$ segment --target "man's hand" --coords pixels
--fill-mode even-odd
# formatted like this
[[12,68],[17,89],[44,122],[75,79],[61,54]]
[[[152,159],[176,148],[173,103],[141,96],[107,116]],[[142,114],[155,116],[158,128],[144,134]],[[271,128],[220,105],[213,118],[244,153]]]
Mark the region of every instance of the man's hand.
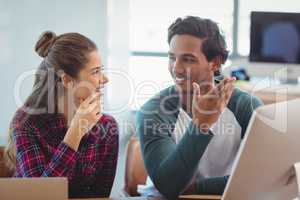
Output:
[[218,119],[221,114],[228,103],[232,94],[234,87],[235,78],[226,78],[217,85],[215,86],[209,86],[209,88],[205,94],[201,93],[199,84],[193,82],[193,96],[192,109],[193,121],[196,126],[200,128],[200,130],[206,133],[209,129]]

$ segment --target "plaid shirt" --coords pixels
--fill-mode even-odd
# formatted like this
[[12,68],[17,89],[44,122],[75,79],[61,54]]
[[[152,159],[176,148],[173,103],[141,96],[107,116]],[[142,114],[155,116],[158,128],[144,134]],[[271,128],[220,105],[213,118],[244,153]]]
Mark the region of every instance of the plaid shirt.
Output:
[[60,114],[52,114],[30,115],[26,114],[22,109],[19,109],[13,119],[11,124],[11,128],[16,146],[16,166],[15,177],[68,177],[69,183],[69,198],[80,197],[107,197],[110,193],[114,179],[116,169],[118,152],[118,130],[116,121],[111,116],[103,115],[96,124],[82,139],[77,152],[64,143],[63,140],[68,128],[64,117]]

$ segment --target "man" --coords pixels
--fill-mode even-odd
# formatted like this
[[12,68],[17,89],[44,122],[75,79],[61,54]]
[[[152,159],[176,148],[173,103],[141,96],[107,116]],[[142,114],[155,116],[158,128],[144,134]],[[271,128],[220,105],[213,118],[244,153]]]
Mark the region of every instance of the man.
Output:
[[179,18],[168,28],[169,58],[169,71],[176,85],[162,91],[151,99],[142,107],[137,116],[137,129],[140,139],[144,162],[149,175],[157,190],[168,199],[176,199],[181,193],[216,194],[222,194],[231,171],[232,165],[254,109],[263,104],[260,100],[234,87],[235,78],[224,78],[220,82],[213,76],[219,72],[222,64],[226,61],[228,54],[225,41],[216,23],[208,19],[190,16],[183,19]]

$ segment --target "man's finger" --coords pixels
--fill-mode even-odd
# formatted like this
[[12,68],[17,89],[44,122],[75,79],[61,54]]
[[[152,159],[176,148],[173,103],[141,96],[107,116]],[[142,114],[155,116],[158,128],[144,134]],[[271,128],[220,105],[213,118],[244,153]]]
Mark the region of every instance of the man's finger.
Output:
[[234,83],[236,79],[234,78],[236,77],[227,77],[225,78],[216,86],[218,90],[221,90],[228,84]]
[[227,87],[225,89],[225,95],[223,99],[223,104],[227,105],[231,97],[234,90],[234,85],[227,85]]
[[195,98],[200,97],[200,95],[201,93],[199,84],[198,84],[195,82],[193,82],[193,97]]
[[221,82],[216,85],[216,89],[219,91],[223,89],[225,85],[228,81],[228,80],[227,76],[226,78],[224,78]]
[[193,96],[192,105],[194,108],[194,109],[198,110],[199,106],[198,108],[198,100],[200,97],[200,87],[197,83],[193,82]]
[[222,84],[218,85],[217,90],[218,88],[218,93],[221,99],[222,98],[223,98],[228,95],[226,95],[229,87],[233,86],[235,81],[235,77],[228,77],[230,78],[226,78]]
[[225,97],[227,101],[229,101],[232,95],[234,90],[234,86],[230,87],[227,93],[227,96]]

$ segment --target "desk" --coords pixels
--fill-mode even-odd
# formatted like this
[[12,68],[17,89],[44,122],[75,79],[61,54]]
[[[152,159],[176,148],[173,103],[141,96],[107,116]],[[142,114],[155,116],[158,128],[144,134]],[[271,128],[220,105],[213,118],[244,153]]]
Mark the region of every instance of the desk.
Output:
[[[149,197],[121,197],[119,198],[101,198],[83,199],[69,199],[72,200],[166,200],[163,198],[155,197],[157,198]],[[182,195],[181,197],[180,195],[180,199],[185,200],[193,199],[204,200],[221,200],[221,196],[207,195]]]
[[247,92],[260,98],[264,103],[265,104],[269,104],[300,98],[300,85],[285,84],[281,84],[273,80],[270,80],[266,78],[267,79],[260,79],[248,82],[244,81],[237,81],[236,83],[236,87],[241,89]]
[[222,196],[214,195],[183,195],[179,197],[181,198],[179,199],[184,199],[182,200],[186,199],[186,200],[190,199],[194,199],[209,200],[221,200]]
[[121,197],[119,198],[88,198],[84,199],[86,198],[74,199],[69,199],[72,200],[166,200],[161,198],[157,198],[141,197]]

